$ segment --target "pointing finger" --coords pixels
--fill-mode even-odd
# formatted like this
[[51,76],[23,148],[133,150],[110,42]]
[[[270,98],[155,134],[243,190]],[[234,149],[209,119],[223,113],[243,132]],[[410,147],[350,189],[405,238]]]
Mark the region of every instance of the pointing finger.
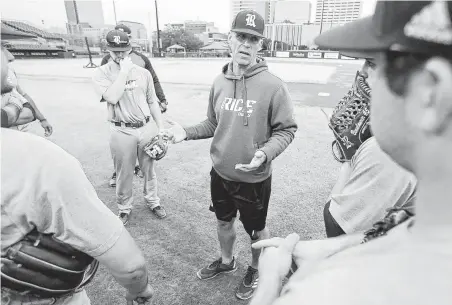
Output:
[[277,237],[275,238],[268,239],[260,241],[259,241],[253,244],[252,243],[252,248],[257,249],[265,248],[270,247],[279,247],[284,239]]

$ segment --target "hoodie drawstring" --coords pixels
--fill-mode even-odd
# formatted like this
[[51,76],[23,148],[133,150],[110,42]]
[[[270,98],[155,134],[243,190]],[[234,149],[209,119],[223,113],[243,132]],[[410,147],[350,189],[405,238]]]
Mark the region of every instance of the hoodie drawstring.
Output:
[[234,86],[233,95],[233,99],[237,98],[236,97],[236,80],[233,80],[233,88]]
[[243,125],[246,126],[248,125],[248,120],[247,111],[244,110],[247,109],[247,91],[245,79],[245,77],[243,74],[242,79],[243,90],[242,88],[243,95],[242,93],[243,101],[243,105],[242,109],[243,117]]

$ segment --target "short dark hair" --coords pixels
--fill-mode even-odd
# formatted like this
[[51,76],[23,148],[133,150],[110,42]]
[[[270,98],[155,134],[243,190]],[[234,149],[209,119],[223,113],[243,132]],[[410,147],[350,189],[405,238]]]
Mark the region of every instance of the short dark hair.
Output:
[[[437,55],[425,54],[416,54],[412,53],[388,51],[386,54],[386,63],[384,67],[384,73],[387,80],[387,84],[392,92],[399,96],[405,96],[409,81],[415,72],[421,69],[429,59]],[[442,57],[447,60],[452,67],[452,57]]]

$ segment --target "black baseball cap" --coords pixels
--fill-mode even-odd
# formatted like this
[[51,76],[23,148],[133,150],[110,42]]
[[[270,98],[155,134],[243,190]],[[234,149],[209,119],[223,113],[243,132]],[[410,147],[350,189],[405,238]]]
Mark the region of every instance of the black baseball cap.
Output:
[[130,28],[123,24],[118,24],[117,26],[116,24],[115,30],[119,30],[124,32],[128,35],[130,36],[132,32],[131,32]]
[[339,27],[334,28],[318,36],[314,41],[319,47],[344,51],[367,52],[376,52],[396,51],[414,53],[441,55],[452,57],[452,1],[378,1],[373,16],[362,18]]
[[231,30],[232,32],[249,34],[263,38],[266,37],[262,34],[264,33],[265,25],[264,19],[256,11],[252,10],[241,10],[235,17],[232,23]]
[[353,58],[365,59],[369,59],[370,60],[375,59],[375,54],[368,52],[350,51],[340,51],[340,55],[345,56]]
[[131,47],[128,35],[124,32],[119,30],[111,30],[106,36],[107,46],[105,47],[109,50],[114,51],[127,51],[131,49],[133,47]]

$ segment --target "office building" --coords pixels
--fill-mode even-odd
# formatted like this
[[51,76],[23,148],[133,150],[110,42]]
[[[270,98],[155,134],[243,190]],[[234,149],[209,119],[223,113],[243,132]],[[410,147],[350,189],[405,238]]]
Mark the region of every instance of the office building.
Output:
[[309,1],[291,0],[281,0],[273,3],[274,15],[274,23],[282,23],[285,21],[289,21],[296,24],[302,24],[309,23],[311,15],[311,4]]
[[343,24],[353,21],[360,18],[362,11],[363,5],[363,1],[349,0],[317,0],[315,20],[315,24]]
[[184,23],[167,23],[169,24],[165,24],[164,26],[166,30],[180,30],[184,29]]
[[230,16],[231,24],[233,19],[239,11],[250,9],[254,10],[260,14],[264,19],[265,23],[271,23],[272,19],[271,13],[272,9],[272,1],[253,0],[255,1],[249,0],[231,0],[230,5],[231,13],[230,11]]
[[215,28],[213,22],[208,22],[202,21],[196,20],[198,21],[190,21],[188,20],[184,22],[184,28],[186,32],[193,34],[198,34],[210,31],[212,31],[207,29],[210,29]]
[[79,19],[79,23],[84,23],[88,25],[93,28],[99,28],[103,27],[105,22],[104,19],[103,9],[101,0],[96,0],[84,1],[80,0],[76,1],[70,0],[66,0],[64,1],[66,13],[69,26],[72,25],[77,24],[76,13],[76,8],[77,10]]

